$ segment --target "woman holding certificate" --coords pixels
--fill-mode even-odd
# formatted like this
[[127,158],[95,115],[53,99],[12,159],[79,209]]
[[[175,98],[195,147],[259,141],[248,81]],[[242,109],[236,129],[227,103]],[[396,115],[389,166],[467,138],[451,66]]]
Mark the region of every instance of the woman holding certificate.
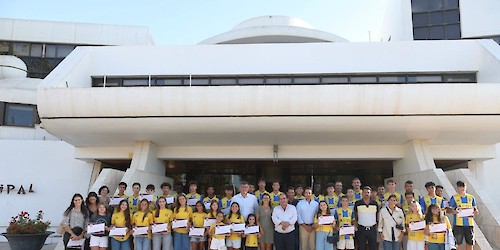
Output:
[[192,213],[190,219],[192,224],[192,228],[190,230],[190,234],[191,250],[205,250],[205,246],[206,238],[205,234],[204,221],[208,216],[203,201],[198,201],[195,206],[196,211]]
[[[172,210],[168,209],[167,206],[166,197],[160,196],[157,201],[156,209],[154,213],[154,217],[153,219],[155,224],[153,227],[152,244],[153,242],[153,250],[173,250],[173,242],[171,233],[168,226],[171,222],[173,214]],[[164,231],[155,232],[155,227],[159,228],[164,225]]]
[[189,225],[188,221],[191,216],[192,212],[192,208],[187,205],[187,199],[185,195],[179,194],[176,201],[176,206],[174,210],[172,225],[174,242],[174,250],[189,250],[190,246],[189,231],[188,232]]
[[141,199],[139,206],[139,211],[133,214],[132,219],[132,224],[134,227],[134,246],[135,250],[150,250],[151,242],[151,224],[153,224],[153,216],[149,209],[149,201],[146,199]]
[[90,246],[91,250],[106,250],[108,246],[108,240],[107,231],[109,231],[108,227],[111,223],[111,215],[107,212],[107,208],[106,204],[100,203],[98,206],[97,213],[93,214],[90,218],[90,224],[87,228],[87,233],[91,233],[90,242]]
[[407,250],[425,250],[425,239],[424,235],[425,223],[424,217],[421,211],[420,204],[416,201],[412,201],[408,206],[410,212],[406,216],[406,222],[408,234]]
[[70,239],[75,240],[79,240],[83,239],[84,235],[84,227],[88,224],[89,214],[87,207],[84,205],[83,196],[80,194],[75,194],[73,197],[69,207],[65,211],[63,215],[63,219],[62,223],[65,231],[63,238],[64,246],[66,247]]
[[334,231],[335,221],[335,217],[331,214],[330,210],[326,201],[322,200],[319,203],[319,207],[318,212],[315,217],[313,227],[316,231],[316,250],[329,250],[334,249],[333,241],[332,243],[327,241],[327,237],[333,235]]
[[431,204],[428,208],[426,214],[425,213],[426,228],[423,232],[428,236],[427,238],[428,246],[428,250],[445,250],[445,245],[448,228],[449,230],[451,226],[449,219],[445,216],[443,214],[440,208],[435,204]]
[[127,200],[121,200],[118,205],[117,209],[113,215],[112,214],[111,224],[113,227],[110,231],[110,236],[114,236],[111,239],[111,250],[130,250],[130,244],[129,239],[131,227],[131,223],[130,212]]
[[[238,224],[245,223],[243,216],[240,212],[240,208],[238,203],[234,201],[231,205],[231,212],[226,217],[226,224]],[[241,236],[243,232],[237,232],[233,231],[230,236],[226,239],[226,245],[228,249],[229,250],[236,250],[241,248]]]

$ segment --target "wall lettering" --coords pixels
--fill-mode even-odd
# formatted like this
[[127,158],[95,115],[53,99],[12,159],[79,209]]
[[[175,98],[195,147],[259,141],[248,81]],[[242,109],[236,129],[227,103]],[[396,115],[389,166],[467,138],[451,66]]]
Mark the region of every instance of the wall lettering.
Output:
[[[0,194],[2,194],[4,192],[4,188],[7,194],[14,193],[16,188],[16,186],[12,184],[0,184]],[[28,192],[29,193],[34,193],[33,184],[30,184],[29,187],[28,191],[26,191],[26,190],[23,185],[19,185],[21,186],[17,189],[17,194],[25,194]]]

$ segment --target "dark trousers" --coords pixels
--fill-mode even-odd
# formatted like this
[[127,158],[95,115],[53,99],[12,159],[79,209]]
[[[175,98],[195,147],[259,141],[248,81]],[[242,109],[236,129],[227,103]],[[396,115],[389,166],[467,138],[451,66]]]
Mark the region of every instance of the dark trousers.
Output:
[[295,230],[289,233],[279,233],[275,231],[274,234],[274,239],[275,249],[278,250],[287,250],[294,249],[295,247]]
[[[66,247],[68,243],[71,236],[69,233],[65,232],[63,236],[63,241],[65,249],[71,249]],[[77,235],[81,234],[83,231],[83,229],[79,227],[75,227],[73,228],[72,229],[73,233],[75,233]]]
[[357,240],[359,250],[366,250],[366,242],[368,242],[368,244],[369,250],[377,250],[377,230],[375,226],[369,227],[367,228],[363,226],[359,225],[358,228],[356,235],[356,242]]

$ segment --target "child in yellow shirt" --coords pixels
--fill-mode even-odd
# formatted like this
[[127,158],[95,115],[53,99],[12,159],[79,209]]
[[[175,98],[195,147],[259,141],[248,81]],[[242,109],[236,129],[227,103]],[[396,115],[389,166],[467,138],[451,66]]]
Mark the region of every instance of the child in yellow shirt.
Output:
[[225,238],[231,234],[223,235],[225,234],[217,234],[215,233],[216,229],[216,227],[220,226],[224,226],[227,225],[223,222],[224,220],[224,216],[223,212],[219,211],[218,211],[216,215],[216,223],[210,226],[209,235],[209,249],[212,250],[224,250],[226,249],[226,245]]

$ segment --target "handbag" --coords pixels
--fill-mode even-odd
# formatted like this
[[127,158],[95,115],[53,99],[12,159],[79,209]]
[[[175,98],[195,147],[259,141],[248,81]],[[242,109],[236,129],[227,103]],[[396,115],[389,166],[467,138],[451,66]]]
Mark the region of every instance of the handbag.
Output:
[[327,240],[328,243],[335,244],[339,241],[339,235],[337,233],[331,234],[331,231],[327,236],[326,240]]

